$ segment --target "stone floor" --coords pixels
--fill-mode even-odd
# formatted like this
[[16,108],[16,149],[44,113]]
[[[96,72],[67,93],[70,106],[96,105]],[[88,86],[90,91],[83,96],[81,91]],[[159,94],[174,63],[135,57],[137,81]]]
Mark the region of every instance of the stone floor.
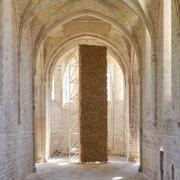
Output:
[[39,164],[36,165],[37,169],[37,173],[29,175],[26,179],[27,180],[122,180],[147,180],[147,179],[143,174],[139,173],[138,174],[138,169],[139,165],[135,163],[130,163],[121,158],[116,157],[112,157],[110,161],[107,163],[97,163],[75,164],[71,163],[71,164],[67,161],[62,160],[64,159],[55,159],[51,160],[47,163]]

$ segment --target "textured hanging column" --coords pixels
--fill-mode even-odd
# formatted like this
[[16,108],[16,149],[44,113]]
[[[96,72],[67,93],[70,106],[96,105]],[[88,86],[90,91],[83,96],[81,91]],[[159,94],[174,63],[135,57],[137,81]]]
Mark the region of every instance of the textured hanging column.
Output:
[[93,162],[100,161],[100,162],[108,160],[107,155],[107,51],[106,47],[98,46],[80,45],[79,51],[80,67],[80,139],[81,151],[80,155],[81,159],[81,162]]

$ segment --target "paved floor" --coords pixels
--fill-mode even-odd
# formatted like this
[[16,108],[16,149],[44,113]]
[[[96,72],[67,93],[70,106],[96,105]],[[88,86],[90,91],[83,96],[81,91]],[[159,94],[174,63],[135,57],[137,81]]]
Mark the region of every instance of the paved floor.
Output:
[[138,164],[133,163],[129,163],[124,160],[117,157],[112,157],[109,163],[97,163],[75,164],[71,164],[61,159],[55,159],[43,164],[37,164],[37,173],[33,174],[32,174],[25,179],[27,180],[122,180],[147,180],[147,179],[143,174],[139,173],[138,172]]

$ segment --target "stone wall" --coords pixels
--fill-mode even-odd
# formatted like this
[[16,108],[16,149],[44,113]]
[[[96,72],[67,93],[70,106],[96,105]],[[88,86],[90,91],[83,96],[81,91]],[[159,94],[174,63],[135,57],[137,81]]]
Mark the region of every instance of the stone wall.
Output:
[[[60,152],[61,139],[61,135],[62,117],[62,85],[61,66],[58,66],[53,76],[53,82],[51,82],[51,91],[52,91],[54,91],[49,93],[51,93],[50,114],[51,114],[50,117],[50,155],[53,156],[57,156]],[[52,89],[53,87],[53,90]]]
[[[142,123],[143,131],[143,139],[142,143],[143,153],[142,163],[143,167],[143,172],[148,175],[150,180],[160,180],[162,175],[166,179],[172,179],[172,165],[174,168],[175,179],[180,179],[180,147],[180,140],[179,142],[180,134],[179,123],[180,116],[179,111],[180,99],[179,95],[180,89],[179,82],[180,84],[180,77],[179,72],[180,68],[179,64],[180,56],[179,51],[180,47],[179,38],[178,34],[180,29],[177,7],[174,0],[172,2],[172,52],[170,61],[171,63],[171,67],[165,64],[165,58],[164,46],[163,42],[167,35],[161,32],[164,32],[163,25],[164,20],[167,24],[167,19],[163,20],[163,8],[163,3],[161,3],[159,9],[159,13],[156,32],[157,33],[156,40],[157,46],[154,53],[151,58],[151,62],[156,61],[156,65],[157,71],[154,71],[152,66],[151,73],[156,72],[157,79],[157,83],[156,87],[149,85],[143,89],[143,94],[146,93],[149,100],[149,104],[145,104],[145,98],[146,97],[142,96],[143,100],[143,125]],[[154,116],[155,110],[152,106],[153,102],[150,101],[153,97],[153,94],[148,93],[149,88],[157,88],[157,116],[158,117]],[[161,175],[160,163],[161,163],[160,155],[160,151],[164,151],[163,170],[165,174]],[[145,64],[145,62],[143,62],[143,77],[148,77],[144,72],[149,70]],[[168,78],[165,69],[169,69],[167,68],[171,68],[171,79],[164,79]],[[167,92],[168,87],[171,88],[171,97],[164,96]],[[147,84],[147,80],[143,79],[143,87]],[[170,84],[165,84],[165,80],[170,80]],[[146,41],[146,46],[149,46],[148,41]],[[150,78],[155,75],[152,74]]]
[[[54,101],[52,104],[51,109],[52,107],[52,115],[50,120],[51,124],[50,143],[50,153],[51,157],[53,157],[63,155],[68,155],[69,151],[69,120],[70,116],[69,114],[70,108],[69,110],[70,105],[72,107],[72,104],[66,103],[63,105],[62,110],[58,103]],[[72,109],[70,110],[73,111]],[[58,112],[61,111],[60,113]]]
[[[141,1],[142,9],[144,13],[139,12],[138,4],[128,1],[118,1],[110,3],[103,1],[92,1],[88,4],[84,1],[69,1],[63,6],[55,6],[53,3],[59,4],[59,0],[51,2],[47,0],[45,4],[41,1],[32,1],[33,5],[29,8],[27,6],[27,14],[24,14],[28,1],[16,0],[1,0],[0,3],[0,75],[0,140],[1,144],[0,151],[0,179],[5,180],[19,180],[24,179],[25,175],[31,172],[34,159],[32,154],[36,153],[36,159],[43,162],[47,153],[45,138],[45,116],[46,112],[45,103],[45,88],[46,86],[44,70],[48,63],[43,60],[45,55],[50,62],[49,58],[62,40],[64,44],[75,36],[82,37],[84,32],[89,32],[89,36],[93,34],[97,41],[101,41],[118,52],[122,52],[122,63],[127,71],[126,78],[129,95],[129,105],[130,111],[129,115],[130,137],[130,142],[128,147],[131,160],[139,154],[138,145],[141,144],[141,166],[144,173],[148,175],[150,180],[155,180],[160,179],[160,150],[164,150],[164,179],[170,179],[172,167],[174,165],[176,179],[180,179],[180,140],[179,142],[180,135],[179,131],[180,123],[180,66],[179,9],[179,0],[172,0],[172,39],[171,80],[171,87],[166,89],[171,89],[171,98],[169,102],[165,96],[165,78],[164,67],[168,68],[164,63],[163,41],[165,37],[163,25],[163,1],[157,0]],[[50,32],[48,38],[45,38],[47,34],[43,33],[52,30],[53,24],[61,19],[68,22],[69,13],[74,13],[89,8],[88,13],[92,12],[94,18],[87,18],[87,11],[85,11],[86,19],[78,19],[71,24],[71,22],[66,26],[61,25],[54,31]],[[44,41],[44,46],[49,47],[47,54],[42,53],[40,59],[36,53],[32,51],[32,45],[34,50],[45,51],[39,47]],[[133,71],[133,56],[131,56],[131,52],[136,53],[139,64],[140,68]],[[22,27],[15,23],[20,22],[23,15],[25,18]],[[138,73],[140,73],[141,81],[141,96],[139,93],[140,86],[139,85]],[[33,138],[35,130],[35,138],[36,148],[34,149]],[[36,75],[34,85],[36,86],[33,90],[33,75]],[[21,29],[20,45],[17,41]],[[80,24],[85,21],[86,23],[82,29]],[[137,137],[141,131],[141,142]],[[151,34],[145,29],[150,25],[149,30]],[[20,19],[16,19],[16,11]],[[34,111],[35,126],[33,120],[33,113]],[[17,2],[17,9],[14,7]],[[20,51],[16,52],[19,46]],[[33,107],[33,100],[36,100]],[[121,5],[126,2],[126,6]],[[140,31],[142,26],[144,31]],[[124,36],[124,31],[128,38]],[[118,27],[123,27],[123,34],[121,28]],[[35,54],[37,57],[31,57]],[[138,112],[141,108],[141,114]],[[53,137],[56,138],[58,133]],[[132,48],[136,48],[136,52]],[[33,62],[37,60],[37,64]],[[112,8],[111,12],[108,10]],[[141,97],[141,104],[139,104]]]
[[128,120],[126,117],[127,113],[126,100],[127,96],[125,88],[124,77],[121,69],[118,63],[115,59],[111,60],[112,59],[108,57],[108,86],[108,115],[108,154],[114,155],[118,155],[127,157],[127,146],[128,142],[127,138],[128,128],[127,130]]
[[[32,172],[33,162],[33,138],[32,107],[32,76],[28,76],[31,74],[31,65],[26,67],[21,75],[26,79],[26,84],[22,85],[25,95],[24,93],[23,99],[20,100],[20,96],[22,97],[18,88],[20,88],[19,83],[19,68],[18,64],[20,59],[17,56],[17,29],[15,7],[14,1],[10,1],[2,0],[0,6],[1,10],[0,21],[1,21],[0,28],[1,29],[0,36],[1,51],[0,54],[0,74],[1,72],[0,81],[0,122],[1,126],[0,131],[0,140],[1,144],[0,149],[0,180],[23,180],[28,173]],[[20,105],[21,100],[21,107]]]

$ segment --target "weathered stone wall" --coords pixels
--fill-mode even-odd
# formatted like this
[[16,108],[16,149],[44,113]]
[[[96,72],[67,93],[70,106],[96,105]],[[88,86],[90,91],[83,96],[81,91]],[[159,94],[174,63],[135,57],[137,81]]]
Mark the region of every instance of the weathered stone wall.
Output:
[[128,141],[129,147],[129,151],[128,149],[129,154],[128,157],[129,161],[139,161],[140,159],[140,124],[141,126],[140,117],[140,106],[141,108],[140,101],[140,79],[139,66],[138,61],[133,49],[132,48],[131,53],[132,69],[131,76],[128,83],[129,83],[129,119],[128,126],[129,130],[129,143]]
[[80,154],[82,162],[107,161],[107,56],[106,47],[96,46],[91,46],[81,45],[79,50],[80,54],[80,114],[80,136],[81,154]]
[[[17,29],[15,7],[14,1],[6,1],[4,0],[0,2],[1,8],[1,13],[0,17],[1,19],[0,30],[1,28],[0,37],[1,50],[0,59],[0,69],[1,74],[0,79],[0,95],[1,99],[0,104],[0,122],[1,126],[0,131],[0,140],[1,144],[0,149],[0,179],[5,180],[23,180],[28,173],[32,172],[33,162],[33,151],[32,116],[32,76],[25,76],[31,72],[32,66],[26,66],[23,71],[21,75],[26,79],[26,84],[21,84],[24,89],[24,93],[26,93],[21,100],[21,107],[20,104],[20,95],[22,98],[22,94],[20,94],[18,88],[20,88],[18,81],[19,81],[19,73],[18,64],[20,59],[17,56]],[[31,91],[27,91],[28,88]]]
[[[69,151],[69,120],[70,116],[69,114],[70,108],[69,110],[70,105],[72,107],[72,104],[66,103],[63,105],[62,110],[59,104],[57,104],[57,102],[53,101],[52,104],[51,109],[52,107],[52,115],[50,120],[51,124],[50,143],[50,152],[51,156],[59,156],[60,154],[63,155],[68,155]],[[70,110],[73,111],[72,109]],[[60,111],[62,112],[59,112]]]
[[116,61],[116,60],[112,61],[112,60],[108,58],[108,69],[109,79],[108,86],[110,83],[110,87],[108,87],[108,116],[108,154],[114,155],[118,155],[127,157],[127,142],[128,144],[127,137],[127,132],[128,134],[127,128],[128,120],[126,117],[127,110],[126,103],[126,96],[124,80],[123,74],[119,65]]
[[34,109],[33,113],[34,121],[34,132],[35,138],[34,136],[35,144],[35,148],[34,146],[35,152],[34,151],[35,155],[36,162],[41,162],[44,160],[45,156],[44,157],[45,152],[44,143],[44,130],[43,132],[45,118],[44,117],[44,79],[43,72],[44,74],[43,58],[43,54],[41,50],[37,58],[35,66],[37,68],[33,71],[35,72],[34,75],[33,79],[34,81],[34,86],[33,93],[34,91],[33,103]]
[[[156,31],[157,35],[156,40],[157,46],[154,53],[151,58],[151,62],[156,61],[157,75],[157,87],[155,87],[150,84],[144,88],[148,81],[143,78],[143,94],[145,93],[149,100],[149,104],[145,104],[145,98],[143,95],[143,121],[142,125],[143,129],[143,139],[142,143],[143,153],[142,160],[143,170],[148,176],[150,180],[156,180],[161,178],[160,163],[160,150],[164,150],[164,167],[163,165],[164,173],[164,179],[171,179],[172,171],[172,165],[174,165],[174,169],[175,179],[180,179],[180,155],[180,143],[179,139],[180,135],[180,131],[178,123],[180,118],[179,109],[180,104],[179,99],[180,85],[179,87],[180,79],[179,71],[180,69],[179,62],[180,56],[179,52],[180,46],[178,33],[180,29],[177,8],[177,4],[175,4],[175,1],[172,1],[172,52],[170,62],[171,60],[171,67],[165,64],[165,51],[163,42],[167,35],[161,32],[164,32],[163,25],[164,20],[166,24],[167,19],[163,19],[163,3],[160,4],[158,19],[158,25]],[[149,88],[157,88],[157,117],[152,115],[155,113],[152,106],[151,97],[153,100],[153,94],[148,93]],[[171,75],[170,84],[165,84],[166,79],[163,78],[168,78],[165,69],[171,68]],[[143,71],[142,78],[148,75],[143,74],[149,70],[144,61],[142,69]],[[171,90],[171,94],[170,98],[165,96],[168,88],[165,86],[170,86]],[[149,46],[148,41],[146,41],[146,46]],[[153,69],[150,71],[153,72]],[[147,60],[146,58],[143,60]]]
[[[138,71],[140,71],[142,80],[141,95],[142,99],[141,110],[142,122],[139,121],[139,88],[135,78],[128,77],[129,88],[130,112],[129,117],[130,133],[130,144],[128,148],[132,159],[138,154],[138,135],[140,126],[142,131],[141,138],[141,160],[143,172],[148,175],[150,180],[155,180],[160,179],[160,149],[164,149],[164,180],[169,179],[171,175],[171,167],[174,163],[176,179],[180,179],[180,157],[179,140],[180,136],[179,132],[180,122],[180,66],[179,9],[179,0],[172,0],[172,56],[171,63],[172,67],[171,88],[172,95],[170,101],[166,101],[164,81],[163,33],[163,1],[158,0],[140,1],[144,13],[139,12],[139,6],[133,1],[116,1],[114,5],[108,2],[102,1],[89,1],[88,5],[85,1],[67,1],[61,1],[67,5],[61,6],[59,1],[47,1],[43,5],[44,1],[31,1],[35,3],[29,10],[30,14],[24,14],[25,8],[29,1],[15,0],[1,0],[0,3],[0,66],[0,122],[1,126],[0,133],[0,179],[5,180],[15,179],[20,180],[32,170],[33,158],[33,152],[36,151],[36,160],[43,161],[45,157],[45,117],[45,92],[44,57],[43,52],[41,59],[38,64],[34,64],[37,68],[34,73],[38,73],[34,83],[38,86],[33,89],[32,79],[33,80],[33,63],[31,45],[33,45],[35,50],[38,50],[40,40],[44,40],[45,49],[49,48],[49,51],[45,51],[46,60],[48,61],[51,54],[57,47],[62,39],[66,40],[73,35],[81,35],[85,32],[95,35],[99,39],[103,34],[103,39],[108,41],[118,52],[122,52],[123,56],[122,60],[126,68],[132,65],[132,57],[129,57],[132,51],[132,45],[136,48],[136,54],[139,51],[142,57],[140,64],[141,66],[139,70],[132,73],[132,77],[136,76]],[[59,22],[59,18],[68,22],[69,13],[74,13],[89,8],[91,12],[96,12],[93,17],[98,16],[101,18],[79,19],[67,25],[58,27],[55,31],[51,31],[47,39],[43,39],[47,35],[42,32],[47,32],[55,22]],[[20,60],[17,56],[17,31],[22,28],[18,28],[23,15],[25,18],[21,37]],[[34,151],[33,147],[33,95],[36,102],[34,108],[36,124],[35,129],[37,139],[35,141],[38,146]],[[146,32],[142,33],[140,29],[140,23],[145,29],[145,25],[146,16],[151,27],[148,29],[153,31],[151,36]],[[122,27],[128,37],[127,39],[118,27]],[[19,17],[16,22],[15,10]],[[18,3],[16,11],[13,3]],[[157,89],[157,98],[154,94]],[[121,6],[125,2],[127,6]],[[18,69],[18,63],[20,63],[20,69]],[[154,82],[157,76],[157,84]],[[132,6],[128,8],[130,2]],[[83,15],[88,15],[86,11]],[[33,20],[28,27],[28,23]],[[144,43],[139,42],[144,39]],[[54,5],[56,2],[59,6]],[[140,20],[144,20],[141,24]],[[139,14],[141,18],[137,16]]]
[[1,92],[0,96],[2,97],[1,100],[2,105],[1,110],[1,117],[0,122],[1,120],[0,139],[1,144],[0,151],[0,179],[4,179],[6,180],[16,178],[17,180],[18,174],[18,166],[17,168],[18,162],[16,157],[17,153],[17,140],[16,135],[17,137],[18,119],[18,112],[17,108],[18,104],[17,97],[17,84],[15,83],[17,80],[17,64],[16,51],[13,50],[14,44],[13,40],[17,40],[13,36],[17,34],[13,29],[14,27],[12,22],[13,20],[13,6],[10,1],[6,2],[7,1],[1,1],[1,29],[1,69]]
[[60,151],[60,146],[62,142],[61,141],[61,127],[62,129],[61,124],[61,105],[56,101],[52,101],[51,104],[51,117],[50,121],[51,123],[50,129],[51,127],[50,136],[50,153],[51,157],[53,156],[57,156]]
[[[127,120],[124,115],[125,112],[124,107],[124,101],[118,101],[120,102],[115,102],[113,106],[111,103],[112,102],[108,102],[108,141],[108,154],[110,155],[114,155],[127,156],[127,138],[126,140],[127,132]],[[112,113],[114,114],[111,114]]]
[[18,157],[20,166],[19,168],[20,173],[21,171],[21,175],[18,179],[22,179],[34,169],[34,131],[33,110],[33,98],[34,94],[33,87],[33,68],[31,38],[30,34],[30,30],[29,29],[25,31],[24,32],[23,39],[22,43],[20,59],[19,64],[20,62],[19,69],[19,119],[18,140]]
[[[57,69],[53,75],[53,79],[51,83],[51,102],[50,109],[51,113],[50,120],[50,154],[51,156],[55,155],[54,156],[58,155],[59,151],[60,151],[61,137],[62,112],[61,113],[62,105],[62,81],[61,70],[61,66],[58,66]],[[52,90],[52,87],[53,88],[55,89]]]

